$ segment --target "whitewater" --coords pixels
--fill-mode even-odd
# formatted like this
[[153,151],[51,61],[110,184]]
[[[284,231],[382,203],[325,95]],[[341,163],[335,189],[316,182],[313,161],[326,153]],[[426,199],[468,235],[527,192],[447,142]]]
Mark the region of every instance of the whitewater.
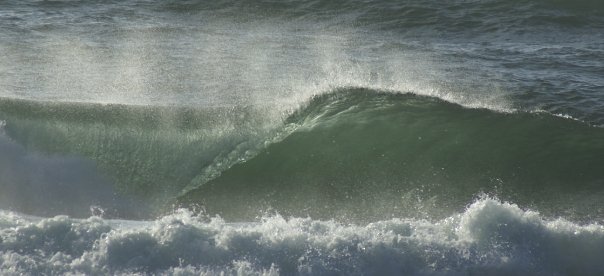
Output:
[[174,214],[152,221],[136,221],[104,220],[98,217],[78,220],[62,216],[47,219],[2,213],[2,228],[3,271],[7,274],[31,273],[36,274],[133,274],[148,273],[184,275],[212,275],[221,274],[266,275],[291,274],[309,275],[342,274],[362,274],[463,275],[475,273],[493,275],[525,274],[542,275],[581,274],[601,274],[603,269],[598,262],[603,257],[604,229],[601,225],[580,226],[561,219],[545,221],[536,212],[521,210],[518,206],[483,197],[471,205],[464,212],[439,221],[431,222],[425,220],[395,219],[380,221],[361,226],[301,218],[265,217],[254,223],[228,223],[221,219],[196,216],[185,210],[178,210]]
[[600,275],[604,274],[604,83],[604,7],[600,1],[583,0],[389,1],[310,0],[306,1],[67,1],[0,1],[0,275]]

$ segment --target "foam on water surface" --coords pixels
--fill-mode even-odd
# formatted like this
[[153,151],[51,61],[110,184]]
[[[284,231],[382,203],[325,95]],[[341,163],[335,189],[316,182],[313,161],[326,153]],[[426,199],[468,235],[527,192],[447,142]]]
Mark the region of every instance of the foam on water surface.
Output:
[[463,212],[439,221],[404,219],[394,219],[359,225],[317,220],[309,218],[285,218],[278,215],[264,217],[257,222],[228,223],[218,217],[208,218],[181,209],[173,214],[151,221],[104,220],[98,217],[78,220],[63,216],[48,218],[30,217],[4,211],[0,215],[0,232],[1,270],[7,274],[34,273],[57,274],[66,273],[107,274],[155,273],[181,275],[205,274],[250,275],[267,275],[286,274],[319,275],[334,274],[363,275],[466,275],[471,274],[598,275],[604,272],[600,262],[604,256],[604,227],[599,224],[579,225],[563,219],[546,219],[537,212],[520,208],[516,205],[486,197],[477,200]]

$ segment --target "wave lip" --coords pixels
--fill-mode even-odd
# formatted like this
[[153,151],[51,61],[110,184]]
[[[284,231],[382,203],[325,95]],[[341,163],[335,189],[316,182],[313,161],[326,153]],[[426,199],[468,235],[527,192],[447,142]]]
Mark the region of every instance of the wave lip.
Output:
[[87,274],[158,273],[164,274],[197,273],[211,274],[240,272],[253,275],[290,274],[310,275],[341,274],[463,275],[475,273],[493,275],[518,274],[545,275],[601,275],[604,271],[601,260],[604,256],[604,227],[598,224],[578,225],[562,219],[546,220],[536,212],[523,210],[516,205],[488,198],[477,200],[463,212],[439,221],[404,219],[392,219],[363,225],[347,224],[301,218],[266,217],[258,223],[227,223],[219,218],[206,219],[183,210],[151,222],[101,220],[97,216],[82,221],[62,216],[46,219],[23,217],[13,213],[1,213],[1,268],[3,272],[50,273],[83,273]]

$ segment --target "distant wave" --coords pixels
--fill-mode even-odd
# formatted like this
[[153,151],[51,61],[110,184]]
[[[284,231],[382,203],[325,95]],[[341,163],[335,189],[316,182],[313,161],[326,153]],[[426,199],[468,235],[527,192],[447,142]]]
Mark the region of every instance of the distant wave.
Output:
[[184,3],[179,1],[166,3],[162,8],[179,12],[206,11],[218,12],[224,15],[242,16],[252,18],[285,18],[289,20],[330,19],[358,26],[407,32],[410,29],[462,32],[472,31],[489,32],[525,31],[540,26],[588,27],[593,26],[603,27],[600,15],[604,12],[604,5],[598,0],[540,0],[536,1],[524,0],[453,1],[393,1],[381,0],[377,1],[321,0],[281,2],[277,4],[273,1],[238,1],[222,0],[210,4],[205,1],[195,1]]
[[[430,27],[437,31],[450,31],[463,32],[472,30],[477,31],[522,31],[537,26],[555,26],[576,27],[597,26],[602,27],[603,23],[600,16],[604,11],[604,7],[599,0],[540,0],[536,1],[524,0],[448,1],[396,1],[380,0],[376,1],[326,0],[289,1],[284,2],[247,0],[243,1],[224,0],[218,1],[166,1],[154,2],[133,0],[120,3],[121,9],[110,9],[111,5],[97,5],[98,10],[89,11],[93,14],[108,14],[129,16],[137,10],[146,9],[154,12],[193,13],[201,13],[211,17],[217,15],[224,19],[230,17],[240,20],[275,18],[290,20],[334,20],[341,23],[391,30],[406,31],[410,28],[419,28],[428,31],[425,27]],[[34,7],[63,13],[75,8],[92,6],[89,1],[67,1],[40,1],[21,3],[17,1],[7,1],[7,7],[28,8]],[[15,14],[11,19],[19,19],[20,14]]]

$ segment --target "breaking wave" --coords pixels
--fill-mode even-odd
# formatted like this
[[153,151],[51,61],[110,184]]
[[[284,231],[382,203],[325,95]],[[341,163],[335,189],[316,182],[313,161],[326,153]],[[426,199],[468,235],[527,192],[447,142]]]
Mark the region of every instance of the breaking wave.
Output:
[[128,274],[151,273],[182,275],[241,275],[276,275],[280,274],[319,275],[345,274],[350,275],[467,275],[471,274],[494,275],[524,274],[539,275],[599,275],[604,273],[601,261],[604,256],[604,228],[599,224],[578,225],[562,219],[546,220],[536,212],[490,198],[480,198],[470,205],[462,212],[437,221],[397,218],[365,224],[347,224],[303,218],[265,217],[258,223],[228,223],[221,219],[196,216],[185,210],[151,221],[102,220],[98,216],[80,220],[61,216],[43,219],[4,212],[0,213],[0,253],[0,266],[3,272],[16,275],[20,273],[58,274],[65,273],[101,274]]

